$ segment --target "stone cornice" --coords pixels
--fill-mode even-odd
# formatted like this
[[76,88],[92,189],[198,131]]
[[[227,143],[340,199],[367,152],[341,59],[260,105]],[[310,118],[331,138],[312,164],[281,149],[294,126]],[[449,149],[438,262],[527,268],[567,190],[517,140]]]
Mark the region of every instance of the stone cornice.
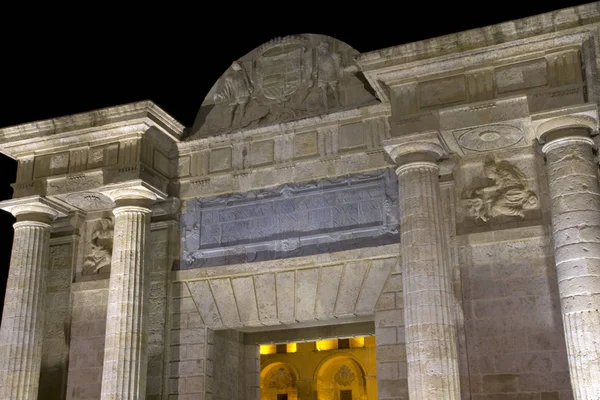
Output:
[[112,107],[46,120],[39,121],[0,129],[0,152],[14,157],[23,152],[32,151],[30,142],[35,141],[37,145],[35,150],[56,147],[58,139],[62,144],[71,139],[77,142],[85,142],[101,140],[105,135],[113,136],[115,131],[121,134],[128,134],[153,127],[168,136],[174,141],[179,141],[183,134],[184,126],[151,101],[143,101]]
[[587,4],[563,9],[534,16],[442,36],[365,53],[362,54],[355,59],[363,69],[368,71],[385,68],[387,66],[408,63],[442,55],[454,54],[501,44],[517,40],[592,24],[600,22],[600,3],[594,2]]
[[534,38],[525,39],[493,46],[444,55],[432,58],[411,60],[403,63],[399,58],[394,64],[390,61],[382,65],[361,65],[363,72],[383,100],[388,101],[389,99],[381,84],[391,87],[398,85],[407,84],[423,80],[431,80],[475,69],[497,67],[513,62],[524,61],[543,57],[552,51],[565,50],[581,47],[584,42],[597,27],[591,25],[578,31],[558,32]]

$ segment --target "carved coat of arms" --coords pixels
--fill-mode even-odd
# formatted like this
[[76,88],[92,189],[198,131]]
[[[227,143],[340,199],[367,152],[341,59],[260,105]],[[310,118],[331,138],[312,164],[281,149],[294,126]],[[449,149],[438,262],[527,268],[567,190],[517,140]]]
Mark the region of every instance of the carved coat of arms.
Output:
[[202,137],[230,130],[250,128],[297,119],[340,107],[365,104],[374,101],[374,97],[364,87],[364,83],[355,76],[359,68],[353,63],[352,58],[357,52],[339,41],[320,35],[295,35],[275,39],[259,47],[232,64],[222,77],[215,85],[203,103],[194,124],[191,137]]
[[289,50],[285,48],[272,49],[275,51],[267,51],[260,56],[256,61],[256,86],[259,87],[265,98],[272,100],[280,104],[284,103],[299,89],[303,82],[303,60],[305,48],[301,47]]

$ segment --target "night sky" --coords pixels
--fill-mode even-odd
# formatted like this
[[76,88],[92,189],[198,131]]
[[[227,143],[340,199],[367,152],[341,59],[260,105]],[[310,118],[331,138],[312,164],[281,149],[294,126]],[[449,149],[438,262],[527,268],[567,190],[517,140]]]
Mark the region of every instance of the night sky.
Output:
[[[370,9],[369,2],[345,3],[324,6],[324,2],[282,2],[279,9],[257,1],[241,9],[235,2],[211,1],[194,10],[179,10],[153,9],[149,4],[126,12],[103,3],[88,3],[89,9],[78,14],[75,8],[59,10],[54,2],[49,10],[37,9],[37,17],[26,10],[21,14],[13,9],[0,14],[0,97],[3,103],[0,115],[0,128],[148,99],[153,101],[185,126],[191,126],[202,101],[213,84],[234,60],[273,38],[292,34],[311,33],[328,35],[345,42],[360,52],[366,52],[507,21],[586,3],[561,1],[535,2],[531,1],[447,2],[439,4],[423,1],[389,3],[397,10]],[[13,216],[0,210],[0,304],[2,304],[10,257]],[[15,180],[16,162],[0,154],[0,201],[12,197],[11,183]],[[33,3],[25,2],[25,7],[33,7]]]

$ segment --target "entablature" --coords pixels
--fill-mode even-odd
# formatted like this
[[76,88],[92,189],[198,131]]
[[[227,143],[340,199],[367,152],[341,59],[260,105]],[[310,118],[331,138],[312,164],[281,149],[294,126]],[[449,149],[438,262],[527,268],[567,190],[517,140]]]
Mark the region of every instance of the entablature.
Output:
[[465,104],[493,101],[526,94],[529,112],[536,112],[589,101],[594,92],[596,67],[594,38],[597,34],[597,25],[590,25],[570,31],[554,33],[515,42],[439,57],[390,66],[379,69],[367,64],[361,66],[371,82],[381,82],[387,92],[381,94],[383,100],[390,102],[392,122],[412,115],[432,112]]
[[[450,34],[415,42],[364,53],[356,57],[357,62],[372,85],[377,91],[382,101],[390,100],[386,96],[385,91],[387,82],[378,79],[377,73],[394,71],[408,66],[420,66],[437,63],[442,60],[462,60],[462,54],[478,54],[492,50],[509,47],[514,43],[526,43],[544,35],[553,35],[584,30],[593,31],[598,29],[596,25],[600,19],[600,8],[597,2],[578,6],[493,25]],[[457,69],[453,66],[450,70]]]
[[177,142],[183,134],[184,126],[182,125],[151,101],[143,101],[112,107],[46,120],[23,124],[0,129],[0,151],[10,157],[15,158],[25,153],[41,150],[48,150],[54,147],[76,143],[96,142],[100,143],[104,140],[109,140],[116,134],[120,135],[154,127]]
[[15,198],[36,195],[55,197],[76,208],[88,211],[112,205],[100,193],[107,187],[124,184],[129,185],[149,185],[165,196],[169,189],[169,179],[172,175],[171,160],[176,154],[174,143],[181,137],[184,127],[150,101],[144,101],[65,117],[7,128],[0,130],[0,151],[18,161],[17,180],[13,185]]
[[208,137],[178,143],[177,176],[174,180],[175,191],[183,199],[244,191],[278,185],[385,168],[389,166],[381,144],[389,135],[389,104],[378,104],[274,125],[238,131],[234,133]]
[[435,57],[380,67],[359,60],[362,71],[373,81],[379,80],[389,87],[437,79],[441,77],[454,75],[471,71],[475,72],[489,68],[497,68],[512,64],[546,57],[551,58],[560,53],[571,52],[580,50],[592,36],[597,35],[598,27],[596,23],[573,30],[556,32],[539,36],[461,52],[443,56],[439,55]]

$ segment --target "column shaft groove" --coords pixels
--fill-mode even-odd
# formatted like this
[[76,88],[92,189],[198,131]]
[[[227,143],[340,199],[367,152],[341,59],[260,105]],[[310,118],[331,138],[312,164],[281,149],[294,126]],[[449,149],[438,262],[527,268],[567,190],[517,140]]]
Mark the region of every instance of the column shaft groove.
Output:
[[570,138],[561,144],[560,140],[545,147],[552,216],[552,225],[555,259],[571,381],[575,399],[580,400],[600,400],[600,191],[592,147],[592,139],[582,138]]
[[443,219],[438,177],[438,166],[434,163],[412,163],[397,169],[399,181],[400,205],[401,247],[404,266],[403,273],[403,290],[404,296],[409,395],[411,399],[428,400],[441,399],[456,400],[460,399],[460,385],[458,363],[456,328],[452,304],[451,277],[446,257],[448,244],[443,229]]
[[41,222],[26,221],[15,223],[13,245],[4,307],[0,332],[0,398],[16,400],[34,400],[38,398],[38,391],[42,352],[44,317],[45,277],[49,254],[49,241],[51,226]]
[[114,209],[115,221],[114,228],[113,255],[109,288],[105,345],[102,385],[102,400],[140,400],[145,398],[147,358],[147,314],[145,310],[147,299],[147,274],[145,266],[146,244],[149,228],[149,209],[143,207],[125,206]]

